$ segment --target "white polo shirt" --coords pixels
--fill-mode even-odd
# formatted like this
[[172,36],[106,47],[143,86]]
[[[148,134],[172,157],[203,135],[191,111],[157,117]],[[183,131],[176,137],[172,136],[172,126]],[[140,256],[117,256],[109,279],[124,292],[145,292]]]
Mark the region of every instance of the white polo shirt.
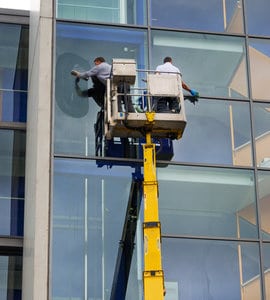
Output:
[[181,75],[181,74],[180,70],[169,62],[167,62],[161,65],[157,66],[156,71],[158,71],[162,73],[164,72],[165,73],[176,73]]

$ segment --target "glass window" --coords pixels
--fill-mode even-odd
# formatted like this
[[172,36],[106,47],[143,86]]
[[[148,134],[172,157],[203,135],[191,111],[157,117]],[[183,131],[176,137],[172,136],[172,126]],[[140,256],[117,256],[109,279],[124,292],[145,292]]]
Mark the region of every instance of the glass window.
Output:
[[1,38],[0,43],[0,121],[9,122],[26,122],[26,109],[27,91],[28,69],[28,28],[19,25],[11,24],[0,24],[0,34]]
[[254,177],[252,171],[211,168],[175,166],[169,166],[168,168],[158,168],[160,218],[162,226],[162,235],[181,235],[225,237],[246,238],[257,238],[257,228],[255,204]]
[[[88,155],[95,155],[95,136],[94,127],[100,107],[94,102],[92,98],[84,98],[79,96],[75,88],[75,82],[74,77],[70,75],[70,70],[75,69],[81,71],[90,69],[93,65],[94,58],[98,56],[103,56],[109,64],[113,58],[129,58],[136,59],[138,69],[145,69],[146,64],[146,32],[139,30],[88,26],[71,24],[66,24],[58,23],[56,35],[56,69],[55,92],[55,153],[62,153]],[[93,82],[81,80],[79,84],[81,91],[91,87]]]
[[255,135],[256,155],[257,165],[261,167],[263,167],[270,168],[270,104],[263,104],[257,103],[253,105],[254,111],[254,129]]
[[171,56],[175,65],[180,68],[183,76],[183,80],[191,87],[200,92],[201,96],[244,98],[248,97],[247,86],[246,53],[244,39],[239,37],[233,37],[184,33],[163,31],[152,31],[152,58],[153,68],[162,63],[163,58],[167,56]]
[[246,5],[247,25],[248,32],[249,34],[270,36],[270,24],[269,20],[270,2],[267,0],[255,0],[257,1],[249,0],[245,0]]
[[23,234],[24,197],[25,165],[25,132],[21,131],[4,130],[0,130],[0,138],[1,142],[0,153],[0,235],[22,236]]
[[153,26],[158,26],[184,29],[205,30],[210,31],[234,33],[243,33],[243,20],[242,5],[241,1],[233,0],[207,0],[203,2],[203,6],[200,0],[180,0],[176,1],[172,0],[163,1],[155,0],[151,0],[151,22]]
[[270,300],[270,244],[268,243],[264,243],[263,247],[263,251],[264,259],[263,258],[264,266],[264,278],[265,282],[266,300]]
[[1,38],[0,43],[0,89],[23,90],[27,90],[27,81],[28,59],[28,29],[20,25],[10,24],[0,24],[0,34]]
[[269,82],[270,55],[270,41],[261,39],[249,39],[249,46],[250,68],[251,83],[252,97],[258,99],[265,101],[270,101],[270,92],[268,88]]
[[[125,167],[99,168],[94,161],[56,159],[54,166],[53,228],[52,275],[52,299],[66,298],[71,299],[110,299],[111,290],[119,244],[121,238],[129,196],[133,169]],[[73,283],[67,285],[68,281]]]
[[27,92],[18,92],[12,91],[0,90],[0,107],[1,105],[0,114],[0,121],[5,122],[26,122],[27,108]]
[[0,299],[3,300],[21,300],[22,298],[22,257],[18,256],[0,256]]
[[86,21],[93,21],[114,23],[135,24],[141,25],[145,23],[145,8],[146,6],[145,1],[141,0],[133,1],[135,0],[104,0],[100,1],[92,0],[57,0],[57,17],[60,18],[77,20]]
[[264,239],[269,240],[270,240],[270,223],[269,219],[270,199],[270,175],[269,171],[262,171],[258,172],[258,182],[259,202],[259,210],[261,222],[261,228],[263,236]]
[[204,163],[248,166],[252,165],[251,146],[250,112],[248,103],[228,101],[200,99],[195,106],[186,100],[185,105],[187,120],[187,124],[182,138],[173,142],[174,161],[179,161],[200,163]]
[[[257,243],[240,243],[232,242],[174,239],[163,238],[162,243],[163,265],[165,277],[165,283],[171,287],[169,291],[172,299],[183,299],[187,300],[202,299],[217,299],[222,300],[233,299],[237,300],[241,299],[261,299],[259,256],[259,251]],[[244,298],[240,296],[244,294]]]

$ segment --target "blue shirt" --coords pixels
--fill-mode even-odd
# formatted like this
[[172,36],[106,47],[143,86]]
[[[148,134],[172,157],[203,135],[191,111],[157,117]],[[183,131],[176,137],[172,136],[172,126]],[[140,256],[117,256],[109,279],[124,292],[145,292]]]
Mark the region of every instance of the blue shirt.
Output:
[[88,71],[81,73],[80,73],[79,77],[81,78],[88,79],[89,77],[96,76],[105,86],[106,84],[106,79],[110,78],[111,72],[111,65],[105,62],[103,62],[99,64],[94,66],[93,68]]

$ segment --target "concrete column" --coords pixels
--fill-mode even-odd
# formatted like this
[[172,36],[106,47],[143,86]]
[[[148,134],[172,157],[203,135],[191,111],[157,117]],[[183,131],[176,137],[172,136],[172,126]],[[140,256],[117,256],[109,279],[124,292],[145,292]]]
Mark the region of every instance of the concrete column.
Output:
[[24,230],[23,280],[22,295],[22,300],[49,300],[49,275],[50,209],[51,171],[52,117],[51,113],[52,109],[52,58],[53,52],[52,48],[53,20],[53,0],[32,0],[30,16],[30,38],[29,71],[29,88],[28,101],[27,124],[26,167],[26,180]]

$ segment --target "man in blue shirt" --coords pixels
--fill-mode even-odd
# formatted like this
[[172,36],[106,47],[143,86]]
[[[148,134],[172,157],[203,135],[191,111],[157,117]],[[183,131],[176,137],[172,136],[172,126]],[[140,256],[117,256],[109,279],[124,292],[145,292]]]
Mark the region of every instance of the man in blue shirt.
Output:
[[[72,75],[76,76],[76,88],[77,92],[80,96],[87,97],[92,97],[95,101],[100,107],[104,107],[104,99],[106,88],[106,81],[108,77],[109,79],[111,72],[111,65],[108,64],[103,57],[95,57],[94,62],[95,66],[88,71],[81,73],[77,71],[73,70],[71,72]],[[91,88],[87,90],[81,91],[79,86],[78,83],[80,79],[88,80],[91,77],[93,84]]]

